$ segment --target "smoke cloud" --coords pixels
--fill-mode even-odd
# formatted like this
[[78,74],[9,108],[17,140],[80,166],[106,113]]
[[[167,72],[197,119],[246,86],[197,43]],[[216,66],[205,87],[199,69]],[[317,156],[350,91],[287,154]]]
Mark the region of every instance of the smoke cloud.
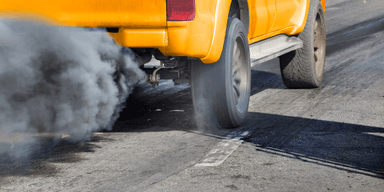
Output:
[[[54,133],[58,138],[63,134],[71,135],[71,139],[77,140],[88,138],[92,132],[102,130],[110,130],[118,116],[120,111],[124,108],[123,104],[135,84],[145,79],[145,74],[129,56],[122,54],[121,49],[107,33],[100,31],[86,31],[80,28],[56,27],[41,25],[34,23],[19,22],[3,20],[0,24],[0,154],[7,152],[1,145],[2,140],[16,132],[29,133],[47,132]],[[23,142],[30,143],[36,142],[29,138],[24,138]]]

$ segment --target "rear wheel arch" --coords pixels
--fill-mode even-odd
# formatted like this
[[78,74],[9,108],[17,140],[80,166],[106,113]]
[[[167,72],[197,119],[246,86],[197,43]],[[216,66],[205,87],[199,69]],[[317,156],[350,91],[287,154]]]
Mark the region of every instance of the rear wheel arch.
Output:
[[249,26],[249,10],[248,1],[246,0],[232,0],[228,16],[231,17],[238,18],[243,24],[247,32],[248,32]]
[[[243,24],[248,35],[249,23],[249,11],[248,0],[228,0],[222,1],[216,0],[216,8],[215,19],[213,22],[215,28],[214,32],[209,51],[206,56],[200,59],[203,63],[208,64],[215,63],[219,59],[222,52],[225,37],[225,33],[230,12],[232,6],[232,10],[238,10],[240,17],[239,19]],[[202,1],[204,0],[199,0]]]

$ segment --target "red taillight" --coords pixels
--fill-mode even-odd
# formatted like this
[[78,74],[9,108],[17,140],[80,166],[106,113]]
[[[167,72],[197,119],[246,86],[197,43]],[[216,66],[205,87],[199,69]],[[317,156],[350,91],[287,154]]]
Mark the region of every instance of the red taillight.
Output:
[[194,19],[195,17],[195,0],[167,0],[167,20],[170,21],[190,21]]

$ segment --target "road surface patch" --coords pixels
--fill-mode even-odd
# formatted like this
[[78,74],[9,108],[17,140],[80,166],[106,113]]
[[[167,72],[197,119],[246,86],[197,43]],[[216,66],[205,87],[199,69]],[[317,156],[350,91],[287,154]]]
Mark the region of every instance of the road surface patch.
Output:
[[227,136],[227,137],[218,143],[206,156],[195,165],[197,167],[214,166],[218,166],[220,165],[242,144],[243,140],[240,139],[244,138],[251,132],[247,131],[236,131],[231,133]]

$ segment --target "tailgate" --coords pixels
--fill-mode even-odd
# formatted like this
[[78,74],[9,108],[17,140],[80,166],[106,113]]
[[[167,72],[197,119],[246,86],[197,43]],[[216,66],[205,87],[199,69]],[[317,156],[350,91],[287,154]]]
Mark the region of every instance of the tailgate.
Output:
[[54,22],[58,22],[62,25],[89,27],[112,27],[147,28],[162,28],[166,26],[167,13],[166,10],[166,0],[1,0],[0,5],[0,18],[28,18],[32,17],[42,19],[48,19]]

